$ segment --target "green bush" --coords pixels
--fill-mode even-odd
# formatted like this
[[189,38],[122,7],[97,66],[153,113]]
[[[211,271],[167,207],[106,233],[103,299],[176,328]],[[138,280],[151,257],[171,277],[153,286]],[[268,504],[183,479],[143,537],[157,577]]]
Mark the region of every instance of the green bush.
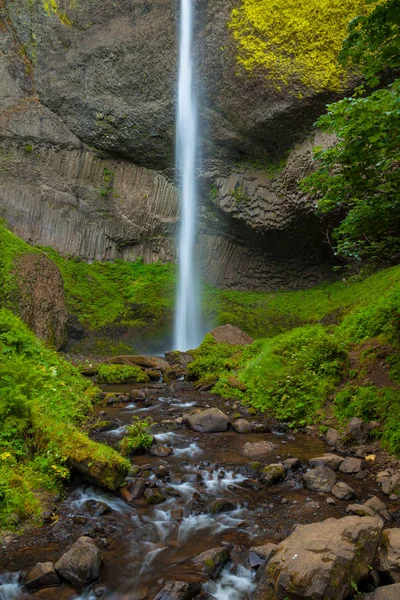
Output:
[[132,424],[127,427],[127,435],[121,440],[120,449],[122,454],[127,455],[135,451],[149,448],[153,441],[153,437],[148,430],[152,422],[149,418],[145,419],[141,419],[138,417],[133,417]]
[[101,383],[117,384],[126,383],[138,383],[142,382],[145,383],[149,381],[149,375],[139,367],[135,366],[111,364],[109,365],[103,364],[98,367],[98,381]]

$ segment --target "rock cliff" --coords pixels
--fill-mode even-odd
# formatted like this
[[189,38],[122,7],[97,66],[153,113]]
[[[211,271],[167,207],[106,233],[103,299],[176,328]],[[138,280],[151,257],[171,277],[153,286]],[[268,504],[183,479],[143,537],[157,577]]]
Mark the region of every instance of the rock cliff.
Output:
[[[34,243],[53,246],[62,252],[87,259],[133,259],[142,255],[146,261],[172,261],[175,255],[174,238],[178,216],[177,192],[174,183],[174,124],[177,5],[169,0],[101,0],[62,0],[50,4],[37,0],[4,1],[2,8],[0,70],[3,83],[0,95],[0,165],[3,183],[0,195],[1,211],[18,235]],[[322,235],[327,226],[319,221],[297,188],[297,179],[310,169],[312,140],[303,140],[330,96],[329,92],[304,94],[302,99],[288,90],[280,91],[260,77],[237,73],[234,41],[227,25],[235,0],[197,0],[196,55],[201,93],[200,105],[203,164],[200,174],[202,203],[199,247],[206,279],[226,287],[271,289],[310,286],[330,276],[332,257]],[[271,176],[271,166],[298,142],[297,148],[291,150],[285,167]]]

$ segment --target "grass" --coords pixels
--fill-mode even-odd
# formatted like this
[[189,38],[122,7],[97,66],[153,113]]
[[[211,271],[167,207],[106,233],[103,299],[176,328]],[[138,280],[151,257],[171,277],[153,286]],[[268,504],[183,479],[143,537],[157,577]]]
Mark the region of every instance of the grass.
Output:
[[117,384],[128,383],[145,383],[149,381],[149,375],[139,367],[135,366],[121,365],[113,364],[109,365],[105,364],[101,364],[98,368],[97,377],[99,383]]

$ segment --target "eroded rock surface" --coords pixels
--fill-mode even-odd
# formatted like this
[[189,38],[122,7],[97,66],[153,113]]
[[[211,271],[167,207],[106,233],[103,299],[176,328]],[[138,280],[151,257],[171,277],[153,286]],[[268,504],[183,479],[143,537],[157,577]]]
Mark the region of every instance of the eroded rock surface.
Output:
[[56,572],[73,585],[78,592],[82,591],[86,586],[98,579],[102,559],[100,551],[92,539],[88,537],[83,536],[76,541],[73,545],[59,560],[54,566]]

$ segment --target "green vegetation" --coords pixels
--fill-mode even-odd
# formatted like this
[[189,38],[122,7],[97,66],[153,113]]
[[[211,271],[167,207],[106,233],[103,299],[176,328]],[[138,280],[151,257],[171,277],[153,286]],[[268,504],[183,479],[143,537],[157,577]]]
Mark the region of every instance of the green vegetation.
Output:
[[[388,0],[377,5],[369,16],[358,17],[350,25],[350,35],[344,43],[341,58],[342,64],[362,70],[366,84],[355,89],[354,96],[328,106],[328,112],[316,123],[321,129],[336,135],[337,143],[332,147],[325,150],[316,150],[315,156],[319,168],[303,182],[303,188],[318,199],[318,209],[322,214],[342,208],[346,210],[347,215],[333,234],[336,253],[350,263],[365,258],[375,264],[389,263],[398,258],[400,247],[400,83],[399,78],[387,87],[382,86],[400,65],[400,47],[399,0]],[[382,88],[371,93],[371,88],[378,85]]]
[[112,364],[101,364],[98,369],[98,382],[101,383],[117,384],[124,383],[137,383],[141,382],[145,383],[149,381],[149,375],[139,367],[135,366]]
[[59,267],[64,281],[68,311],[76,315],[84,326],[89,329],[98,329],[111,325],[129,327],[143,327],[152,323],[166,319],[172,315],[175,290],[175,265],[161,263],[145,264],[139,259],[134,262],[125,262],[118,260],[111,262],[94,262],[90,264],[77,259],[61,257],[55,250],[45,249],[46,253]]
[[[360,277],[304,291],[273,294],[230,292],[217,292],[220,303],[219,318],[224,322],[232,322],[258,337],[268,335],[268,339],[259,339],[249,346],[241,348],[216,343],[211,336],[206,336],[204,342],[194,353],[195,361],[189,365],[189,373],[203,382],[216,382],[211,391],[227,398],[233,398],[267,412],[295,426],[323,422],[327,408],[333,400],[333,411],[340,424],[353,416],[380,420],[383,425],[382,441],[390,451],[400,453],[400,436],[397,431],[400,412],[400,365],[399,353],[400,325],[400,266],[381,271],[365,278]],[[389,379],[381,388],[368,383],[369,372],[379,368],[383,361],[390,367]],[[355,368],[350,368],[349,352],[361,355]]]
[[[367,14],[371,9],[367,0],[269,0],[241,0],[240,6],[232,11],[229,25],[237,44],[237,62],[248,72],[256,75],[263,74],[274,83],[278,90],[288,85],[291,92],[296,91],[301,96],[301,91],[308,87],[318,91],[327,89],[334,90],[344,89],[348,81],[346,69],[336,61],[350,20],[360,14]],[[300,89],[295,89],[300,83]]]
[[0,528],[16,528],[29,524],[40,523],[43,508],[53,495],[61,491],[63,480],[68,479],[70,467],[84,469],[106,487],[114,489],[120,485],[130,465],[114,450],[91,441],[78,427],[83,424],[99,391],[78,373],[76,369],[51,350],[45,348],[19,319],[6,309],[0,309]]
[[153,439],[152,435],[149,433],[148,429],[151,424],[151,419],[141,419],[138,417],[133,417],[132,424],[127,427],[127,435],[122,439],[120,447],[122,454],[127,455],[139,450],[144,450],[151,446]]

